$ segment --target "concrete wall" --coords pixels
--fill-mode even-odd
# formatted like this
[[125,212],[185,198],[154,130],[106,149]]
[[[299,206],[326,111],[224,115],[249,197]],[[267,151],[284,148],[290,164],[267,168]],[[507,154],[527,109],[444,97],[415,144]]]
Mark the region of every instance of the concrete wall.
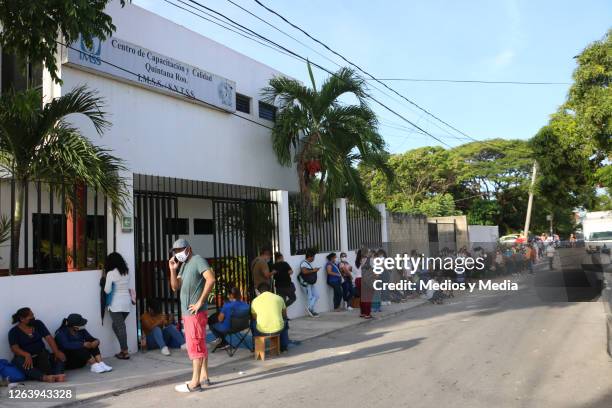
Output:
[[387,211],[386,220],[388,243],[386,246],[389,253],[410,253],[413,249],[420,253],[429,254],[428,235],[428,226],[427,217],[422,215],[414,215],[390,212]]
[[497,226],[473,225],[469,225],[468,228],[470,243],[470,248],[474,248],[479,246],[482,247],[488,251],[494,251],[497,245],[499,237],[499,227]]
[[[0,316],[0,358],[11,359],[12,355],[8,342],[7,334],[11,327],[11,317],[20,307],[31,307],[36,317],[44,322],[52,334],[60,326],[62,319],[71,313],[80,313],[88,320],[87,329],[94,336],[100,339],[101,343],[100,348],[103,356],[110,356],[119,351],[119,345],[111,328],[110,316],[107,311],[103,326],[100,317],[99,290],[99,281],[102,271],[83,271],[48,274],[5,277],[0,277],[0,297],[1,301]],[[126,321],[130,351],[137,351],[135,308]]]
[[456,239],[457,250],[458,249],[469,246],[469,236],[467,218],[464,214],[459,216],[437,217],[428,217],[428,222],[439,223],[455,223]]
[[[198,34],[130,3],[121,9],[115,0],[107,7],[117,29],[114,36],[224,77],[236,82],[237,92],[252,98],[250,115],[238,112],[234,115],[172,96],[64,65],[61,69],[62,86],[51,83],[50,78],[45,74],[43,87],[46,98],[59,96],[82,84],[99,92],[106,102],[105,110],[112,125],[100,139],[90,123],[77,115],[69,119],[91,139],[112,149],[114,153],[124,159],[130,172],[188,179],[297,191],[297,180],[295,170],[278,164],[270,142],[270,132],[273,122],[259,118],[258,111],[261,90],[272,77],[281,73]],[[237,117],[243,116],[253,122]]]

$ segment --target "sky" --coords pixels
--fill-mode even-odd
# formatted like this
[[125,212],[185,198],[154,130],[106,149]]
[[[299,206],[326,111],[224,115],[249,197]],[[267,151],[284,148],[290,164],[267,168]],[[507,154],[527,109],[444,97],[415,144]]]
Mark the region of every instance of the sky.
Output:
[[[609,0],[465,0],[461,1],[441,0],[397,1],[369,0],[259,0],[366,70],[377,78],[404,78],[544,82],[561,82],[561,85],[517,85],[429,82],[386,82],[390,87],[428,111],[474,139],[513,138],[527,139],[533,136],[565,99],[576,63],[573,58],[588,44],[603,37],[612,24],[612,5]],[[310,84],[305,63],[263,46],[197,17],[162,0],[132,0],[136,4],[251,57],[305,83]],[[347,64],[251,0],[231,0],[304,43],[306,47],[235,6],[228,0],[197,0],[202,4],[221,13],[264,36],[333,71]],[[455,146],[472,140],[445,126],[372,80],[372,85],[385,91],[369,88],[373,96],[447,145]],[[380,130],[390,152],[397,153],[421,146],[442,144],[429,136],[418,133],[401,118],[372,102],[371,106],[380,118]],[[329,74],[315,68],[316,83],[320,84]],[[168,0],[188,9],[177,0]]]

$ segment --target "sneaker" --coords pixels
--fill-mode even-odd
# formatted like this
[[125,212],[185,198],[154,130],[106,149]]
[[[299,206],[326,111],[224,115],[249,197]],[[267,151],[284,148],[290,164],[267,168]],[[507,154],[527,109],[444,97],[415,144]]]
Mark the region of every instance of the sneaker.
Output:
[[113,368],[105,363],[103,362],[98,363],[100,364],[104,367],[105,371],[106,372],[108,372],[112,371]]
[[100,363],[94,363],[96,364],[92,364],[90,369],[92,373],[96,373],[97,374],[106,372],[106,368]]
[[347,310],[352,311],[350,310],[354,310],[354,308],[350,306],[347,306]]
[[319,314],[313,311],[310,312],[312,317],[319,317]]
[[315,316],[314,312],[309,309],[307,305],[305,308],[305,309],[308,316],[313,317]]
[[171,354],[167,346],[164,347],[160,350],[162,355],[169,356]]
[[184,345],[183,343],[180,347],[180,350],[184,350],[183,351],[187,350],[187,347],[185,342]]

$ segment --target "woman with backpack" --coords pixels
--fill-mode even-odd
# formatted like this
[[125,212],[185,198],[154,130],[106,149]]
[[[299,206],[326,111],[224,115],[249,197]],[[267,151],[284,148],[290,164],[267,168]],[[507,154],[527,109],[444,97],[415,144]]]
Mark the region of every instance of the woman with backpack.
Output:
[[319,295],[315,285],[317,280],[317,274],[320,268],[311,266],[315,256],[314,250],[306,250],[305,259],[300,264],[300,272],[298,276],[298,281],[306,293],[308,300],[305,307],[307,314],[311,317],[318,317],[318,313],[314,311],[316,303],[319,299]]

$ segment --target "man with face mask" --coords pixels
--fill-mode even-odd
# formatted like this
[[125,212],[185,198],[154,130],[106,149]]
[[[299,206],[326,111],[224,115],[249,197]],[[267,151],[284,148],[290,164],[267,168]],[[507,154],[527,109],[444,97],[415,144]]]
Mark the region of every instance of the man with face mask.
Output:
[[208,376],[208,354],[206,344],[206,337],[207,311],[208,307],[207,302],[208,296],[211,292],[215,281],[215,274],[205,259],[198,255],[194,255],[188,242],[184,239],[179,239],[174,242],[172,249],[172,255],[169,262],[171,289],[176,292],[180,289],[180,300],[183,319],[187,353],[192,362],[193,373],[191,381],[177,385],[174,389],[178,392],[185,393],[201,390],[201,384],[211,385]]

